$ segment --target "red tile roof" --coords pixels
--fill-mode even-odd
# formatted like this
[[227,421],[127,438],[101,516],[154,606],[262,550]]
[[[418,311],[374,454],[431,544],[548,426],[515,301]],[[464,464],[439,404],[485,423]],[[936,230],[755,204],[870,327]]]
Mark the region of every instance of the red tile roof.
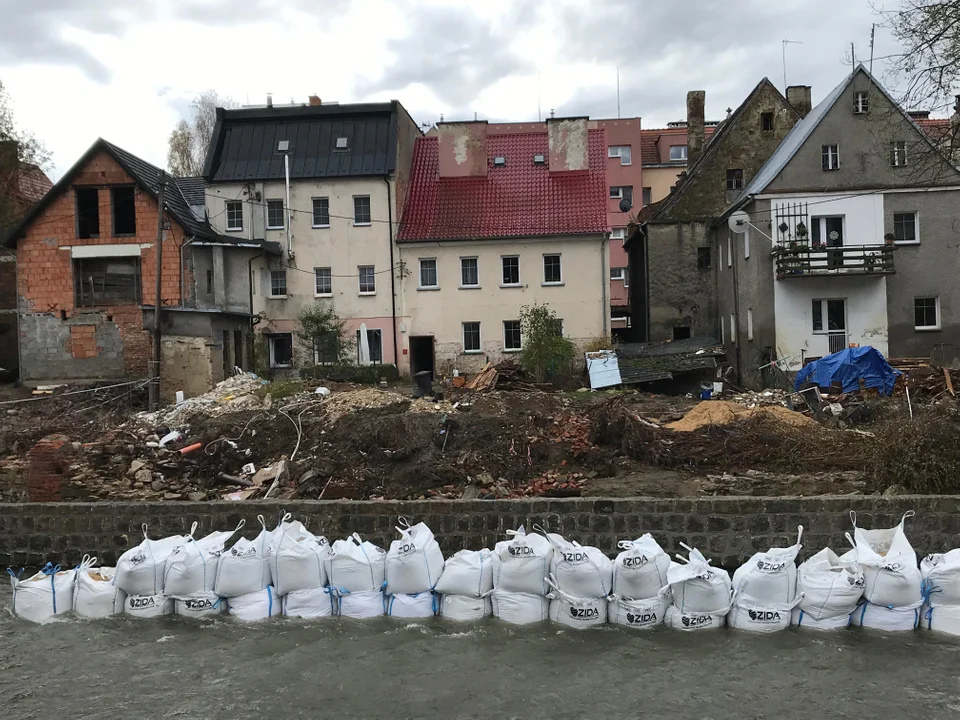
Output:
[[[669,160],[660,158],[658,143],[662,135],[668,135],[674,138],[682,144],[686,143],[686,127],[678,128],[654,128],[641,130],[641,156],[643,165],[658,164],[669,162]],[[706,126],[705,131],[705,138],[709,139],[715,130],[716,126]]]
[[944,118],[922,118],[920,119],[915,119],[916,124],[920,127],[935,144],[949,138],[954,134],[951,131],[951,120]]
[[[419,240],[462,240],[484,238],[591,234],[608,231],[607,219],[606,154],[603,130],[588,130],[589,169],[585,172],[551,173],[546,165],[534,165],[533,158],[537,153],[550,157],[547,132],[492,134],[487,136],[488,173],[485,177],[440,178],[438,174],[438,137],[419,137],[416,142],[410,182],[397,242],[411,242]],[[498,156],[506,157],[506,166],[494,168],[492,159]]]

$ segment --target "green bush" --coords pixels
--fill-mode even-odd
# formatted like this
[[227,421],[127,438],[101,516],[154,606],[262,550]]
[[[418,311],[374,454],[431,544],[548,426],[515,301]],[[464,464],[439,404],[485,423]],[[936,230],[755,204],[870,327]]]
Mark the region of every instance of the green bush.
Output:
[[383,376],[389,382],[399,380],[399,372],[396,366],[392,364],[380,364],[365,366],[339,364],[337,365],[320,365],[302,369],[300,374],[302,378],[314,380],[327,380],[337,382],[350,382],[364,384],[377,384]]
[[520,314],[522,341],[520,356],[521,367],[539,383],[547,381],[557,382],[569,375],[575,353],[574,344],[562,336],[562,321],[558,319],[555,312],[545,303],[521,306]]

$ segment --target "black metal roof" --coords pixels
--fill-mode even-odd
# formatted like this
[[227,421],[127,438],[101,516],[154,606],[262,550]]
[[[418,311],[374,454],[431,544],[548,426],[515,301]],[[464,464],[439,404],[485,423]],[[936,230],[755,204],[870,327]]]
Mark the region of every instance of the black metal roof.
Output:
[[[278,151],[278,142],[289,140],[290,178],[298,179],[387,175],[395,170],[396,160],[398,102],[392,101],[387,103],[306,106],[290,108],[264,108],[233,110],[217,109],[217,120],[204,168],[204,177],[209,183],[275,180],[284,178],[284,154]],[[347,138],[345,149],[337,147],[338,138]]]
[[205,206],[205,183],[203,177],[180,177],[173,179],[187,203],[191,206]]

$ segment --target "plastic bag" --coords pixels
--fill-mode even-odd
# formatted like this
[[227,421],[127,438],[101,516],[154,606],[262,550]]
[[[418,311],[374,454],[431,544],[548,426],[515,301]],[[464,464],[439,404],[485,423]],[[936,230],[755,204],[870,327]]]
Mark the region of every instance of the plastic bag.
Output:
[[59,566],[48,562],[40,572],[26,579],[20,579],[23,569],[16,575],[9,567],[7,571],[10,576],[13,595],[12,610],[17,616],[32,622],[39,623],[50,622],[55,616],[70,612],[73,608],[74,587],[76,574],[73,570],[62,571]]
[[542,534],[527,534],[523,526],[516,531],[506,531],[511,539],[497,543],[493,553],[493,574],[494,586],[499,590],[510,593],[524,593],[544,596],[550,590],[545,578],[549,573],[554,549],[551,544]]
[[[796,595],[797,569],[795,561],[802,546],[800,542],[804,528],[799,525],[797,542],[788,548],[772,548],[765,552],[756,553],[735,571],[732,581],[733,591],[744,598],[749,598],[758,603],[778,607],[793,603]],[[750,616],[738,613],[737,619]]]
[[357,619],[366,619],[385,615],[385,602],[383,592],[379,590],[373,591],[360,591],[356,592],[337,590],[339,616]]
[[932,607],[949,606],[960,606],[960,549],[955,549],[943,554],[933,554],[926,556],[919,566],[923,583],[923,594],[927,602]]
[[155,596],[163,593],[163,584],[166,561],[174,548],[183,544],[185,538],[179,535],[171,536],[157,540],[150,540],[147,534],[147,525],[143,524],[142,529],[144,539],[138,546],[124,552],[118,560],[115,584],[130,596]]
[[922,598],[921,588],[922,580],[915,553],[904,532],[905,520],[914,515],[913,511],[906,512],[897,526],[886,529],[866,530],[856,526],[856,512],[850,512],[854,526],[854,535],[852,539],[848,538],[855,547],[857,562],[862,566],[865,578],[863,597],[873,605],[898,608],[918,606]]
[[637,539],[618,542],[622,551],[618,554],[613,564],[612,592],[620,598],[639,599],[655,597],[668,583],[667,574],[671,563],[669,557],[649,533]]
[[258,592],[266,589],[271,583],[271,573],[269,559],[272,553],[271,546],[272,532],[267,530],[263,516],[258,517],[262,530],[253,542],[240,537],[231,549],[221,555],[217,568],[214,591],[219,597],[233,598]]
[[425,523],[421,522],[411,527],[405,518],[400,518],[400,526],[396,528],[401,537],[392,542],[386,556],[385,565],[386,593],[391,594],[414,594],[432,591],[439,580],[444,569],[444,561],[442,553],[433,533]]
[[445,561],[443,571],[434,591],[444,595],[451,595],[468,596],[478,598],[485,596],[493,589],[493,563],[491,550],[483,549],[478,551],[464,550],[459,551]]
[[171,597],[183,599],[206,594],[213,594],[216,583],[218,565],[227,541],[244,526],[245,521],[241,520],[234,532],[225,532],[215,531],[197,541],[194,536],[198,523],[193,523],[189,534],[182,543],[172,549],[165,563],[163,592]]
[[553,591],[547,595],[550,599],[549,614],[551,621],[577,629],[585,629],[605,624],[607,620],[607,597],[576,597],[560,589],[557,579],[552,574],[546,579]]
[[90,619],[102,618],[122,613],[125,597],[125,593],[114,585],[115,567],[95,567],[98,558],[85,555],[76,570],[73,605],[74,613],[80,617]]
[[561,535],[551,533],[546,536],[554,550],[550,565],[553,581],[559,591],[578,598],[605,598],[611,593],[612,583],[613,562],[596,547],[582,546],[579,543],[565,540]]
[[439,613],[442,618],[453,621],[465,622],[481,620],[492,615],[492,604],[489,597],[482,597],[455,595],[441,595],[439,603]]
[[299,522],[287,523],[283,521],[273,536],[270,559],[272,583],[278,595],[282,596],[297,590],[318,589],[324,587],[327,583],[326,571],[324,567],[324,557],[330,547],[325,537],[317,537],[312,534]]
[[437,613],[437,600],[435,595],[429,591],[413,594],[386,595],[386,615],[391,617],[406,618],[431,618]]
[[289,593],[283,597],[283,612],[285,616],[307,619],[315,619],[336,616],[336,602],[335,593],[329,588],[316,588],[294,591]]
[[[726,570],[710,566],[709,562],[699,551],[681,543],[682,547],[689,551],[689,557],[676,556],[686,564],[672,564],[667,573],[668,583],[673,595],[673,605],[683,614],[691,613],[697,615],[726,615],[730,608],[732,582]],[[665,593],[666,589],[660,592]]]
[[281,599],[276,594],[273,587],[269,585],[262,590],[228,599],[227,602],[229,614],[244,622],[252,622],[264,620],[271,617],[280,615],[282,611]]
[[174,613],[179,616],[194,618],[212,617],[221,614],[226,606],[225,600],[212,593],[201,593],[189,598],[174,600]]
[[124,604],[124,613],[139,619],[150,619],[173,613],[174,609],[174,602],[172,598],[162,594],[140,596],[136,595],[127,595]]
[[367,541],[363,541],[358,534],[354,533],[348,539],[335,541],[323,558],[329,584],[340,592],[361,593],[380,592],[383,588],[385,580],[385,550]]
[[651,629],[663,624],[669,601],[667,596],[660,595],[650,598],[637,600],[615,596],[612,596],[608,603],[608,619],[610,623],[634,629]]
[[543,595],[539,594],[511,592],[497,588],[492,594],[492,608],[494,616],[501,620],[511,624],[524,625],[543,621],[549,619],[549,599]]

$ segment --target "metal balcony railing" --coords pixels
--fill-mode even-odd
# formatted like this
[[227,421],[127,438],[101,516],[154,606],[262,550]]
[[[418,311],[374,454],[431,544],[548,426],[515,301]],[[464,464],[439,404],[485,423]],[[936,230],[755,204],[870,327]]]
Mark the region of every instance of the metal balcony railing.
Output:
[[895,273],[893,258],[894,247],[884,245],[852,246],[831,247],[799,245],[790,246],[781,244],[774,247],[777,279],[783,279],[795,277],[851,275],[890,275]]
[[848,347],[846,332],[832,332],[828,334],[828,349],[830,354],[842,351]]

